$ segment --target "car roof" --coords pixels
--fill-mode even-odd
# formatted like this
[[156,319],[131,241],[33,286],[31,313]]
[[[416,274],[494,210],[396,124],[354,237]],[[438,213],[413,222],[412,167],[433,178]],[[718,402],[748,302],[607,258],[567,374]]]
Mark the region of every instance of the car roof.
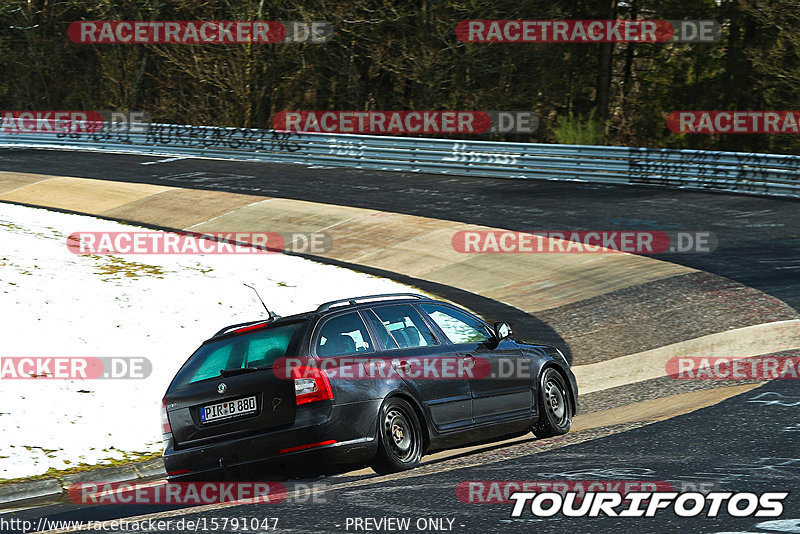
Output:
[[334,300],[321,304],[316,310],[299,314],[271,319],[267,318],[229,325],[221,329],[210,338],[204,342],[204,344],[232,334],[238,329],[243,329],[247,327],[267,323],[277,325],[310,319],[349,309],[359,309],[380,303],[391,302],[403,303],[414,302],[440,302],[430,297],[414,293],[387,293]]
[[339,309],[343,307],[370,305],[384,301],[401,301],[414,300],[431,301],[431,298],[424,295],[413,293],[389,293],[383,294],[369,295],[336,300],[328,302],[322,304],[316,309],[316,313],[321,313],[326,312],[335,307]]

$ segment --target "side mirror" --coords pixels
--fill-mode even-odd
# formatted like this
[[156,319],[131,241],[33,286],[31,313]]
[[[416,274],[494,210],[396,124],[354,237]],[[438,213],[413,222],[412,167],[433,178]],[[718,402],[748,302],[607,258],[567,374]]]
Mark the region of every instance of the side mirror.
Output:
[[494,325],[494,329],[495,335],[498,340],[501,340],[509,336],[512,332],[511,327],[505,322],[496,322]]

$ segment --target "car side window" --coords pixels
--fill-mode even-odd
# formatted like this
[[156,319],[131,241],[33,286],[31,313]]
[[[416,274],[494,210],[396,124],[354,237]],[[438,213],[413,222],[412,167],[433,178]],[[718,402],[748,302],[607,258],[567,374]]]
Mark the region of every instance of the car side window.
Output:
[[364,323],[357,312],[352,312],[329,319],[322,326],[317,339],[316,354],[321,357],[342,355],[363,352],[370,352],[374,349],[370,346],[370,338]]
[[385,349],[389,350],[398,348],[398,346],[394,339],[381,321],[372,310],[364,310],[364,313],[381,343]]
[[398,348],[408,348],[429,346],[438,344],[436,337],[426,324],[419,313],[411,305],[393,305],[373,308],[374,313],[376,314]]
[[480,343],[488,341],[493,338],[491,331],[482,323],[475,318],[465,313],[446,306],[435,304],[421,304],[420,306],[431,318],[439,327],[453,344],[466,343]]

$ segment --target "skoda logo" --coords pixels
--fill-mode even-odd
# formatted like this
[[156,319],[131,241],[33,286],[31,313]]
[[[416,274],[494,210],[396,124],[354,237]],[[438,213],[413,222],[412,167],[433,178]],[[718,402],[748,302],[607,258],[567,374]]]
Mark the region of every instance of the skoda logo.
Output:
[[217,392],[220,394],[224,394],[227,389],[227,385],[224,383],[220,383],[217,388]]

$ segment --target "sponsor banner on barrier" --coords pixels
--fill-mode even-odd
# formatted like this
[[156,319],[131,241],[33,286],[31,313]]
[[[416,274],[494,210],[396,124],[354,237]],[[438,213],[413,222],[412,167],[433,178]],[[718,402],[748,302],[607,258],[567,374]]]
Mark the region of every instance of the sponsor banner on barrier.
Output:
[[723,134],[727,133],[738,134],[800,134],[800,111],[672,111],[667,118],[667,126],[671,132],[686,134]]
[[329,251],[332,246],[332,237],[325,233],[305,234],[301,233],[253,232],[211,232],[207,233],[146,231],[132,231],[128,232],[74,232],[67,237],[66,244],[71,253],[81,255],[178,254],[258,254],[282,252],[321,254]]
[[148,358],[140,357],[74,357],[40,356],[10,357],[2,356],[0,360],[0,379],[35,379],[39,380],[48,379],[141,379],[146,378],[152,373],[152,365]]
[[454,234],[451,240],[451,245],[456,252],[477,254],[496,253],[619,253],[646,254],[683,253],[695,252],[700,253],[714,252],[717,245],[716,236],[711,232],[615,231],[543,231],[521,232],[498,230],[486,231],[460,231]]
[[692,42],[712,42],[719,39],[721,32],[721,24],[712,20],[520,20],[473,20],[460,21],[456,27],[456,36],[460,41],[472,43],[598,43],[619,42],[642,43]]
[[668,360],[666,364],[667,376],[676,379],[714,380],[797,380],[800,376],[800,357],[776,356],[760,356],[747,358],[703,357],[675,357]]

